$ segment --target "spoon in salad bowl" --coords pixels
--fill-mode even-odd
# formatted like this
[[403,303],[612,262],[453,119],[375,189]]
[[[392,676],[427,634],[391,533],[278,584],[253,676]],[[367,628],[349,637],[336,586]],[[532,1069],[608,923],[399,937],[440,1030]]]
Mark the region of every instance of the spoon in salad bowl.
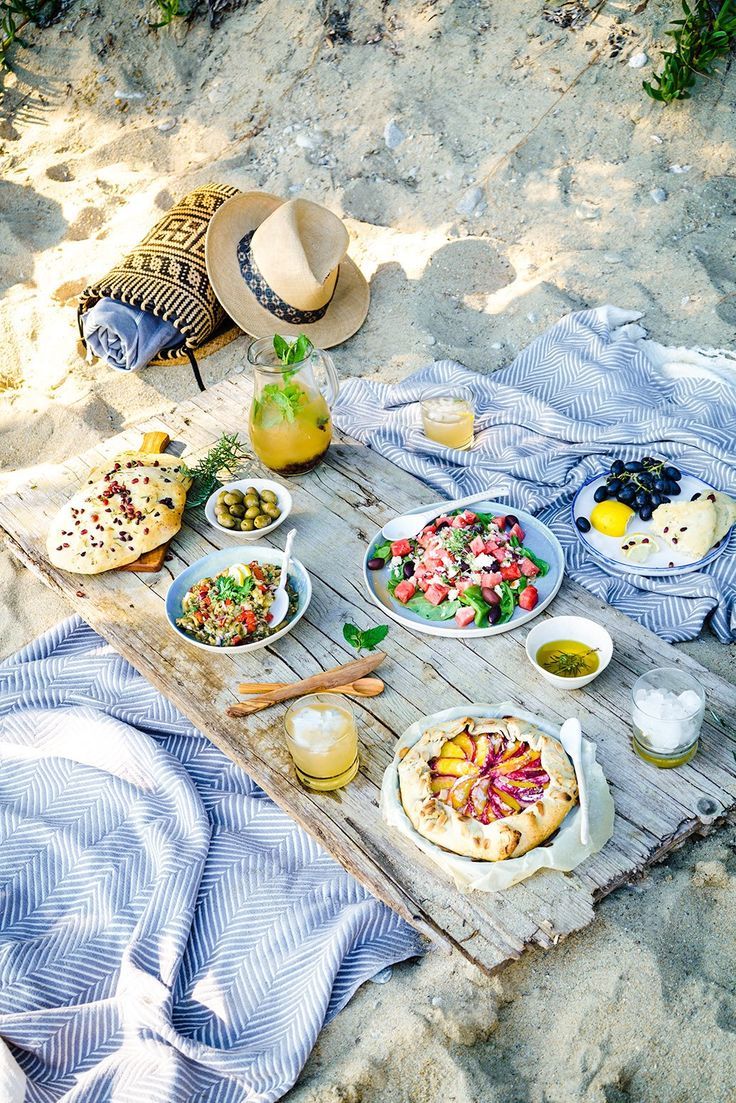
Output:
[[577,778],[580,813],[580,841],[583,845],[587,845],[590,839],[589,828],[588,793],[583,768],[582,730],[579,722],[575,717],[565,720],[560,730],[560,740],[572,761]]
[[384,539],[391,542],[416,536],[424,527],[441,513],[480,501],[489,500],[491,494],[488,490],[476,494],[451,501],[439,503],[419,513],[406,514],[391,520],[383,527],[382,532]]
[[286,588],[292,548],[296,530],[292,529],[288,534],[285,545],[280,577],[278,586],[275,592],[273,601],[268,610],[271,616],[269,627],[273,629],[282,622],[288,613],[289,603],[289,596]]

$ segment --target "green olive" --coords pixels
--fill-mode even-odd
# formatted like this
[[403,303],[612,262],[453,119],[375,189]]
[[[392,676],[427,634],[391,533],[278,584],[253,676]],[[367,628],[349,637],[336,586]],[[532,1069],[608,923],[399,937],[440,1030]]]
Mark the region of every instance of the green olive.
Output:
[[243,517],[245,513],[245,508],[243,504],[237,504],[229,506],[229,511],[231,515],[239,519]]
[[222,491],[218,494],[217,501],[217,506],[222,507],[226,506],[225,498],[226,496],[226,491]]
[[249,518],[244,518],[240,523],[240,527],[241,531],[252,531],[255,527],[253,519]]
[[262,508],[263,513],[275,520],[279,518],[281,514],[281,512],[277,505],[269,501],[264,504]]
[[243,501],[243,494],[236,489],[225,494],[224,501],[227,506],[241,504]]
[[216,508],[215,514],[217,521],[221,523],[223,518],[226,518],[230,516],[229,509],[226,507],[222,508]]
[[254,505],[248,507],[246,511],[244,516],[250,519],[257,517],[261,511],[260,506]]
[[227,514],[218,519],[219,520],[219,524],[226,528],[230,529],[234,529],[236,526],[236,519],[231,516]]
[[272,491],[268,490],[264,490],[260,495],[261,499],[264,503],[269,502],[277,504],[278,498],[276,494]]
[[254,525],[256,529],[261,529],[266,527],[272,524],[273,519],[265,514],[262,513],[254,518]]
[[245,497],[252,496],[258,497],[258,492],[256,488],[252,486],[246,488]]
[[244,499],[246,507],[256,506],[260,506],[260,498],[256,495],[246,495],[245,499]]

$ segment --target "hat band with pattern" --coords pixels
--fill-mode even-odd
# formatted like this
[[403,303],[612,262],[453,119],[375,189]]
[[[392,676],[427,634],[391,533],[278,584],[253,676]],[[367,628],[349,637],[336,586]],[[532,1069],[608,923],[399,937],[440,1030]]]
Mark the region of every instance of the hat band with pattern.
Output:
[[248,286],[260,305],[282,321],[298,325],[305,325],[315,323],[324,317],[335,293],[337,285],[337,278],[329,301],[323,306],[314,310],[300,310],[284,301],[269,285],[259,271],[252,255],[251,242],[255,229],[245,234],[238,244],[237,255],[240,271]]

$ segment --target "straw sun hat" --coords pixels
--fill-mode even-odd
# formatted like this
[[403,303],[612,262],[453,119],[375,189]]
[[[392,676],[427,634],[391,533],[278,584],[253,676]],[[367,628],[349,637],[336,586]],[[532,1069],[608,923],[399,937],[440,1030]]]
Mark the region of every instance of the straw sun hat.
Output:
[[369,285],[354,263],[347,256],[349,237],[343,222],[326,208],[302,198],[286,201],[262,191],[237,194],[220,207],[209,224],[206,241],[206,262],[209,279],[222,306],[243,331],[258,338],[277,332],[288,337],[304,332],[317,347],[328,348],[348,339],[363,324],[369,305]]

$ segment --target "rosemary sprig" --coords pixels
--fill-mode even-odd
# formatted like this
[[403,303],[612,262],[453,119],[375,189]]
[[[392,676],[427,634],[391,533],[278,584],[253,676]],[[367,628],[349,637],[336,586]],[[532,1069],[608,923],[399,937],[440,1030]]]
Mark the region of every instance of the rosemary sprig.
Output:
[[184,465],[186,473],[194,480],[187,496],[187,508],[195,507],[203,504],[216,488],[220,481],[219,475],[232,476],[238,473],[249,456],[236,434],[223,434],[221,438],[192,469]]
[[586,671],[586,660],[588,656],[597,652],[599,648],[591,648],[581,654],[570,653],[561,651],[551,654],[544,664],[546,670],[554,674],[563,677],[577,677]]
[[643,81],[643,87],[649,96],[663,103],[690,98],[692,88],[698,76],[709,76],[714,73],[717,61],[728,54],[736,37],[736,0],[724,0],[718,13],[713,12],[707,0],[696,0],[691,8],[685,0],[681,0],[685,18],[672,21],[671,26],[665,33],[674,40],[674,50],[664,55],[664,65],[660,74],[654,74],[652,81]]

